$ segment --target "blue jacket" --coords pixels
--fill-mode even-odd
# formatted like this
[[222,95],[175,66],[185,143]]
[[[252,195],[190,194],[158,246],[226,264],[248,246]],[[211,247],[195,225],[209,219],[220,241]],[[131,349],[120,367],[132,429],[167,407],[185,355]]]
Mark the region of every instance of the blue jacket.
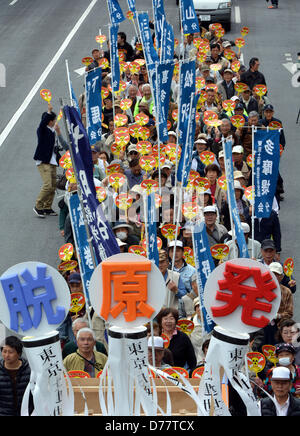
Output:
[[193,266],[189,265],[184,261],[183,265],[180,269],[174,268],[174,271],[178,272],[180,274],[180,278],[183,283],[185,287],[185,292],[182,292],[182,290],[178,285],[178,298],[180,298],[189,293],[193,291],[191,277],[195,274],[196,270]]

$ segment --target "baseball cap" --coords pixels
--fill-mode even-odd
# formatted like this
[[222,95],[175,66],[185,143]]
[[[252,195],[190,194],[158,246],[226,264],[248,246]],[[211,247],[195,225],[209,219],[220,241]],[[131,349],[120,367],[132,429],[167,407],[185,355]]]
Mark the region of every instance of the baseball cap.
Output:
[[268,104],[264,106],[264,111],[266,110],[270,110],[273,111],[274,109],[273,105],[269,104]]
[[200,298],[198,297],[196,297],[193,301],[194,308],[198,305],[200,305]]
[[241,171],[234,171],[234,179],[244,178],[245,180],[245,177]]
[[207,213],[211,212],[216,213],[217,213],[216,207],[214,206],[206,206],[203,211],[204,214]]
[[152,346],[156,349],[160,350],[164,350],[164,342],[162,337],[158,336],[148,337],[148,348],[152,348]]
[[244,149],[241,145],[237,145],[232,148],[232,153],[244,154],[242,153],[244,153]]
[[277,274],[282,275],[283,273],[283,269],[282,265],[278,262],[273,262],[269,265],[269,269],[273,272]]
[[133,151],[134,151],[138,152],[137,147],[135,144],[131,144],[131,146],[130,144],[127,150],[127,153],[129,153]]
[[275,367],[272,372],[272,375],[271,380],[291,380],[291,373],[288,367]]
[[180,240],[172,240],[174,241],[170,241],[169,245],[168,243],[168,248],[171,248],[176,246],[178,249],[178,247],[183,248],[183,242]]
[[224,73],[228,72],[232,74],[233,74],[233,72],[230,68],[226,68],[224,71]]
[[71,283],[81,283],[81,275],[78,273],[72,273],[74,274],[70,274],[68,282]]
[[[247,223],[243,222],[241,222],[241,226],[243,231],[243,233],[250,233],[250,227]],[[232,230],[228,231],[228,233],[231,237],[232,235]]]
[[269,248],[276,249],[276,247],[274,241],[270,239],[266,239],[262,241],[261,246],[262,249],[267,249]]
[[238,103],[235,107],[235,110],[239,110],[244,109],[244,107],[242,103]]

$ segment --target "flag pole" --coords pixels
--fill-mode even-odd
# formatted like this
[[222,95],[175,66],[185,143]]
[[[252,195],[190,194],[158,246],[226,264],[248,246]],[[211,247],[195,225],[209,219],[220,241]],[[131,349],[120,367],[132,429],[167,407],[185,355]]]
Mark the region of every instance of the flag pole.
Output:
[[68,86],[70,97],[70,101],[72,108],[74,105],[72,94],[71,85],[71,84],[69,68],[68,62],[67,58],[65,61],[67,73]]
[[255,185],[254,187],[255,179],[255,148],[254,146],[255,134],[257,130],[256,126],[252,125],[252,199],[253,197],[252,203],[251,224],[252,230],[251,228],[252,246],[252,258],[254,255],[254,237],[255,233],[254,229],[255,209]]

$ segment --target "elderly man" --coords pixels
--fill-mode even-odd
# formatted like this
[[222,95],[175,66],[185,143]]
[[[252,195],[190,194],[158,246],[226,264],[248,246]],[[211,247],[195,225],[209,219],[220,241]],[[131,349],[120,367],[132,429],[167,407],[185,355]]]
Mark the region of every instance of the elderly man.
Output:
[[261,399],[261,412],[262,416],[300,416],[300,399],[293,397],[290,393],[292,385],[292,374],[288,368],[279,366],[273,369],[271,380],[271,384],[274,395],[274,400],[268,397]]
[[248,117],[248,122],[243,129],[237,129],[236,133],[239,135],[241,143],[244,149],[244,154],[246,158],[249,154],[252,154],[252,126],[256,127],[260,127],[259,115],[257,111],[250,111]]
[[153,114],[154,102],[151,91],[151,86],[148,84],[144,84],[142,87],[142,98],[139,103],[136,107],[134,111],[134,118],[139,112],[141,103],[142,104],[146,104],[150,114]]
[[207,234],[210,247],[211,247],[216,244],[220,243],[222,237],[228,233],[228,231],[225,226],[216,223],[217,217],[217,210],[215,205],[211,206],[206,206],[204,209],[204,216]]
[[87,328],[83,328],[78,331],[76,339],[77,341],[78,347],[77,351],[67,356],[63,361],[65,367],[67,371],[78,370],[87,372],[91,378],[97,377],[98,373],[103,370],[108,357],[104,354],[94,350],[96,343],[95,335],[92,329]]
[[[77,333],[83,328],[85,328],[89,327],[89,323],[88,322],[85,318],[81,317],[74,320],[72,324],[72,328],[75,339],[77,337]],[[70,341],[66,343],[62,351],[62,357],[64,358],[68,356],[69,354],[74,353],[78,349],[78,345],[76,339],[74,340],[76,341]],[[107,352],[105,346],[100,341],[96,341],[96,350],[101,353],[107,355]]]

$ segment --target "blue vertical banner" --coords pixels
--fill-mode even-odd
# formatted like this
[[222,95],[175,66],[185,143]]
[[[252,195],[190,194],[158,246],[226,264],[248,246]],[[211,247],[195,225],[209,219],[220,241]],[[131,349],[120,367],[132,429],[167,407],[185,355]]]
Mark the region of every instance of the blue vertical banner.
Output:
[[173,61],[174,59],[175,42],[174,31],[173,26],[166,21],[168,20],[163,20],[163,24],[162,33],[163,35],[161,49],[161,59],[160,57],[161,62],[169,61]]
[[180,94],[178,116],[178,127],[179,143],[182,148],[181,156],[178,167],[180,169],[177,173],[177,179],[180,183],[182,180],[182,173],[184,170],[185,151],[185,147],[187,143],[191,108],[191,104],[193,104],[193,95],[195,95],[196,87],[195,89],[196,68],[196,64],[194,60],[182,63],[180,70],[180,74],[179,83]]
[[244,258],[249,258],[248,249],[241,223],[237,205],[235,196],[234,183],[232,152],[232,140],[224,142],[225,165],[227,186],[227,192],[228,202],[230,206],[230,210],[234,224],[234,228],[237,242],[239,249],[239,257]]
[[197,105],[200,95],[201,94],[195,94],[197,95],[192,94],[191,101],[190,116],[188,122],[187,120],[188,125],[186,142],[182,144],[182,153],[181,158],[179,162],[177,174],[178,180],[182,182],[182,187],[187,187],[188,182],[190,173],[193,156],[194,143],[195,139],[196,123],[196,117]]
[[156,40],[156,46],[158,50],[161,46],[163,33],[162,32],[163,26],[163,22],[166,21],[164,6],[164,4],[163,0],[152,0],[153,8],[154,21]]
[[196,268],[197,280],[199,296],[203,318],[203,327],[205,332],[208,333],[212,331],[215,324],[208,314],[204,306],[204,290],[206,282],[211,272],[215,269],[215,265],[212,257],[206,231],[206,227],[204,222],[198,222],[193,226],[193,243],[195,264]]
[[117,92],[119,91],[120,83],[120,66],[119,62],[118,43],[118,36],[119,26],[117,25],[110,25],[109,28],[110,49],[111,59],[111,72],[112,76],[111,80],[112,88],[113,92]]
[[119,4],[118,0],[107,0],[108,9],[110,18],[111,24],[118,24],[125,20],[125,17],[121,8]]
[[159,130],[159,137],[160,141],[164,142],[168,142],[168,131],[167,124],[169,107],[171,87],[173,77],[174,67],[174,63],[169,62],[167,63],[162,63],[157,66],[156,73],[156,84],[157,94],[159,97],[159,103],[161,103],[157,105],[157,120],[156,124]]
[[145,58],[148,68],[155,68],[155,62],[159,61],[158,55],[154,47],[152,37],[151,30],[149,26],[149,16],[147,12],[138,13],[138,21],[140,33],[142,41],[143,49]]
[[135,0],[127,0],[128,7],[130,11],[134,13],[134,18],[136,18],[136,7]]
[[193,0],[180,0],[181,20],[183,32],[185,34],[200,33],[199,24],[198,18],[195,11]]
[[94,265],[93,260],[90,249],[86,230],[82,211],[80,201],[77,193],[70,196],[69,203],[69,210],[73,231],[73,235],[76,243],[78,259],[79,258],[81,275],[84,287],[89,299],[89,286],[91,277],[94,271]]
[[154,262],[159,267],[159,256],[157,242],[157,235],[156,218],[155,195],[154,193],[147,195],[147,226],[148,232],[147,230],[148,238],[148,258]]
[[101,205],[97,199],[96,195],[96,191],[93,178],[93,167],[91,149],[86,131],[82,123],[78,113],[74,107],[65,106],[64,108],[74,163],[77,174],[77,178],[82,194],[82,202],[89,229],[95,256],[98,263],[115,254],[119,254],[120,250],[116,238],[103,213]]
[[91,71],[87,74],[85,78],[86,98],[86,129],[88,134],[90,145],[94,144],[102,139],[102,98],[101,94],[102,78],[102,71],[101,67]]
[[255,204],[255,216],[258,218],[268,218],[271,214],[274,197],[276,189],[279,171],[280,153],[280,134],[279,130],[272,130],[268,131],[260,130],[254,134],[254,142],[255,160],[254,171],[255,175],[254,178],[255,194],[254,198]]

